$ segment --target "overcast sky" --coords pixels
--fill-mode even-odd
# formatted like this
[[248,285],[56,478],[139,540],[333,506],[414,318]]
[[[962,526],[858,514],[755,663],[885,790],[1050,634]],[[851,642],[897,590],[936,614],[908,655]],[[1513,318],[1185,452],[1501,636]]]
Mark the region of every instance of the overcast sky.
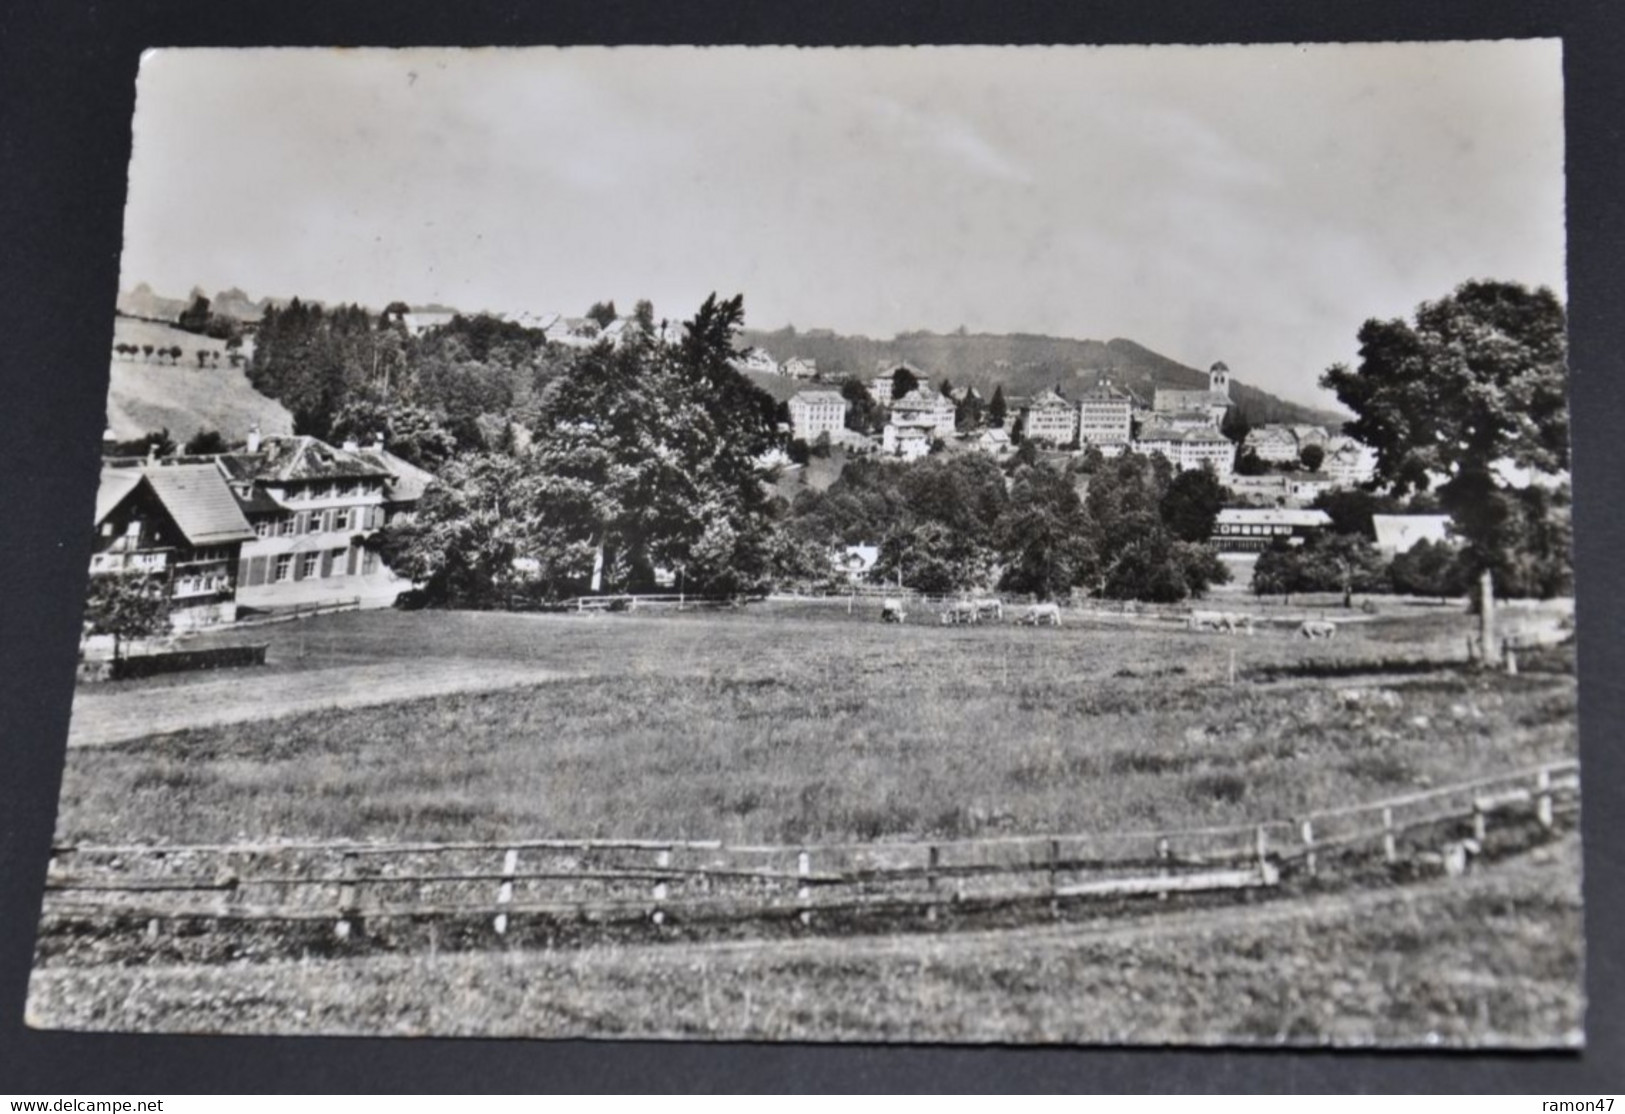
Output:
[[743,292],[750,327],[823,327],[880,337],[911,329],[1031,332],[1100,339],[1127,337],[1198,368],[1223,358],[1239,379],[1303,401],[1325,401],[1313,384],[1325,365],[1356,359],[1355,331],[1366,317],[1401,315],[1472,276],[1564,287],[1561,45],[1543,42],[1424,45],[1081,48],[165,51],[148,54],[140,72],[121,285],[181,296],[193,286],[371,304],[445,302],[466,310],[582,313],[594,300],[651,298],[661,316],[688,317],[708,292]]

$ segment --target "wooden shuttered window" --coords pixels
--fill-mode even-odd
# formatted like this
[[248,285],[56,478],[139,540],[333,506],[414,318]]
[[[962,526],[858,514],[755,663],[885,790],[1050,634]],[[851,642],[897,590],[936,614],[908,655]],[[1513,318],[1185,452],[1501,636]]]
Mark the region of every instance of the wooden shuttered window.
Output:
[[259,586],[267,582],[268,556],[257,556],[248,560],[248,572],[246,582],[248,586]]

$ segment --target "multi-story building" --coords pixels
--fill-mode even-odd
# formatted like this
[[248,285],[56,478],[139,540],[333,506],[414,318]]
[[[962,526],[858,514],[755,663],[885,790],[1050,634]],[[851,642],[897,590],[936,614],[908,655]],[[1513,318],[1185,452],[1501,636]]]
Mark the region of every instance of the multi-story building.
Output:
[[1262,461],[1269,463],[1296,463],[1300,456],[1298,438],[1292,427],[1280,424],[1267,424],[1250,429],[1243,442],[1243,452],[1251,452]]
[[1078,436],[1078,408],[1055,389],[1047,389],[1029,401],[1022,412],[1022,431],[1024,439],[1059,446],[1069,446]]
[[97,498],[94,545],[90,568],[93,575],[142,573],[162,578],[168,584],[172,599],[171,624],[180,630],[233,621],[236,616],[235,588],[241,547],[256,536],[218,468],[213,463],[173,464],[133,460],[109,463],[103,470]]
[[1126,392],[1103,378],[1096,385],[1083,393],[1078,400],[1078,436],[1081,446],[1127,445],[1131,438],[1134,399]]
[[869,386],[871,397],[882,406],[892,403],[892,394],[896,372],[900,370],[907,370],[915,379],[917,388],[929,388],[930,377],[908,362],[899,362],[880,361],[877,367],[877,373],[871,380]]
[[838,391],[824,390],[820,391],[800,391],[788,401],[793,437],[811,444],[822,434],[828,434],[832,437],[844,428],[850,404]]
[[927,430],[932,438],[946,438],[952,436],[955,431],[956,408],[952,401],[923,383],[911,392],[891,402],[890,407],[889,424],[918,427]]
[[1163,426],[1153,426],[1142,431],[1134,446],[1136,453],[1162,455],[1181,471],[1194,470],[1206,465],[1211,467],[1221,481],[1228,481],[1233,471],[1235,455],[1235,444],[1212,428],[1179,429]]
[[1206,424],[1216,430],[1222,423],[1224,416],[1231,404],[1229,370],[1222,361],[1211,366],[1209,373],[1209,386],[1207,390],[1191,390],[1158,388],[1154,391],[1152,408],[1158,425],[1184,427],[1201,415],[1206,415]]
[[365,543],[366,536],[412,507],[432,477],[376,445],[364,450],[350,444],[338,450],[312,437],[251,438],[247,452],[222,454],[217,460],[256,536],[243,546],[239,561],[237,599],[242,606],[265,608],[357,601],[361,606],[386,606],[411,584],[394,575]]

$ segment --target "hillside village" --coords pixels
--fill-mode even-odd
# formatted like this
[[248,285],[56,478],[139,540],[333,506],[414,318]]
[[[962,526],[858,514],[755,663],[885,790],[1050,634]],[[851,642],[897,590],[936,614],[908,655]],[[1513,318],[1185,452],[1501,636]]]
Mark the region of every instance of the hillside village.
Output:
[[[1069,482],[1058,498],[1088,515],[1084,501],[1110,462],[1121,462],[1114,484],[1152,476],[1152,497],[1179,504],[1199,490],[1196,526],[1181,525],[1167,544],[1195,546],[1175,594],[1197,597],[1213,586],[1277,590],[1285,581],[1251,577],[1261,554],[1353,530],[1359,539],[1362,589],[1385,588],[1383,566],[1418,547],[1449,549],[1449,520],[1425,503],[1413,506],[1372,492],[1376,453],[1339,430],[1317,423],[1237,423],[1230,367],[1220,360],[1208,368],[1206,387],[1156,386],[1145,396],[1104,368],[1083,389],[1060,384],[1024,396],[953,385],[909,361],[878,360],[871,376],[827,375],[811,357],[777,358],[760,344],[726,350],[750,405],[776,405],[776,421],[763,432],[753,464],[790,521],[824,522],[829,510],[824,494],[861,463],[906,468],[928,461],[983,460],[1003,477],[1000,500],[1024,498],[1019,477],[1033,467]],[[351,405],[320,436],[286,427],[198,431],[196,443],[165,446],[168,430],[121,442],[110,425],[96,512],[93,574],[138,570],[164,579],[174,628],[194,629],[255,615],[333,606],[386,607],[421,585],[421,578],[390,567],[385,537],[406,531],[421,500],[456,467],[455,447],[467,439],[488,437],[481,449],[523,456],[548,437],[531,410],[524,422],[508,414],[436,432],[445,450],[429,454],[386,437],[388,406],[370,385],[361,412],[378,418],[363,431]],[[645,303],[629,318],[598,307],[581,318],[554,313],[490,319],[397,305],[376,316],[339,309],[328,320],[352,313],[367,338],[397,336],[385,353],[413,344],[455,343],[472,326],[526,341],[531,356],[513,380],[532,376],[537,399],[558,391],[557,369],[633,351],[675,351],[683,342],[685,326],[655,319]],[[928,591],[999,589],[1042,599],[1079,581],[1055,573],[1052,554],[1040,579],[1012,574],[1029,556],[1006,548],[960,564],[954,574],[915,575],[903,550],[919,541],[886,536],[886,522],[849,518],[794,533],[824,555],[790,562],[754,584],[829,586],[871,580]],[[225,322],[200,294],[189,308],[193,319],[238,340],[226,365],[206,354],[224,349],[218,335],[190,367],[172,351],[120,342],[113,356],[173,377],[264,380],[264,353],[283,307]],[[538,568],[544,563],[520,549],[498,579]],[[601,551],[580,590],[608,591]],[[1101,580],[1094,591],[1133,596],[1148,589]],[[671,586],[678,573],[655,565],[650,587]],[[416,398],[431,424],[446,414]],[[1346,557],[1340,564],[1344,589],[1353,586]]]

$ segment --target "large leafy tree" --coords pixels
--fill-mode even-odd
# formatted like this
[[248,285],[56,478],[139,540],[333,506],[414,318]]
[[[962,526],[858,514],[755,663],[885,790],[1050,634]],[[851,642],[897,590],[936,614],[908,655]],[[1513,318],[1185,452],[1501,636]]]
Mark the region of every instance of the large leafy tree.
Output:
[[1071,480],[1045,467],[1022,469],[1013,480],[1008,506],[997,522],[997,541],[1004,568],[998,587],[1008,591],[1028,593],[1045,600],[1065,596],[1074,588],[1085,584],[1097,568],[1098,561],[1082,502]]
[[[584,556],[563,545],[543,546],[547,531],[536,510],[541,503],[541,483],[521,462],[505,454],[468,454],[450,462],[420,500],[412,517],[389,525],[373,539],[390,568],[413,581],[430,602],[476,608],[503,607],[532,585],[545,585],[559,579],[570,559]],[[539,555],[549,563],[528,570],[515,564],[516,559],[537,561]]]
[[692,592],[749,592],[768,579],[774,564],[773,514],[758,461],[776,439],[774,402],[727,363],[742,316],[742,299],[720,301],[713,296],[701,307],[681,345],[668,347],[637,330],[621,346],[589,348],[550,385],[539,409],[532,452],[523,457],[486,453],[454,461],[419,507],[416,521],[385,530],[384,552],[401,571],[423,582],[431,601],[496,607],[520,588],[546,596],[584,590],[639,588],[651,583],[655,565],[677,570]]
[[168,632],[172,601],[168,581],[162,576],[134,573],[112,573],[92,575],[88,588],[84,620],[87,633],[112,635],[115,661],[120,660],[121,643],[134,639],[151,637]]
[[431,472],[439,470],[458,451],[457,441],[430,412],[420,407],[403,403],[391,403],[363,396],[353,400],[340,409],[332,424],[331,435],[335,441],[350,439],[369,444],[381,436],[388,450],[406,461]]
[[1357,417],[1344,428],[1377,451],[1376,479],[1392,485],[1397,496],[1436,485],[1440,504],[1452,517],[1474,570],[1490,570],[1504,591],[1516,585],[1521,551],[1530,544],[1531,525],[1521,487],[1507,480],[1508,466],[1527,475],[1559,477],[1569,468],[1565,315],[1561,302],[1549,289],[1478,280],[1463,284],[1445,298],[1419,306],[1412,322],[1368,320],[1359,332],[1360,366],[1330,367],[1321,380]]
[[1458,548],[1448,542],[1423,539],[1407,551],[1395,554],[1388,567],[1389,584],[1394,591],[1421,596],[1435,596],[1442,599],[1463,594],[1471,588],[1461,562]]
[[1205,542],[1210,538],[1219,512],[1227,502],[1225,489],[1211,468],[1205,467],[1181,472],[1172,478],[1159,504],[1159,511],[1164,524],[1177,539],[1188,542]]

